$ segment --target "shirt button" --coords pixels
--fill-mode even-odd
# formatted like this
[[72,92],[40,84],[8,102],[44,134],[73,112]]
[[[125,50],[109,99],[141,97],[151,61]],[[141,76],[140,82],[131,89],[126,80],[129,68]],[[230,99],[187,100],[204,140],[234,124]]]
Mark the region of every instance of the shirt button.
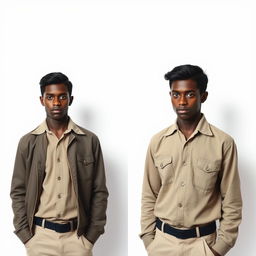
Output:
[[186,165],[186,161],[184,159],[183,161],[183,165]]
[[58,180],[60,181],[61,179],[60,175],[57,179]]
[[185,182],[181,182],[181,186],[184,187],[185,186]]
[[57,158],[57,162],[60,162],[60,158]]
[[58,194],[58,198],[60,199],[61,198],[61,194]]
[[180,209],[182,207],[182,203],[179,203],[178,206]]
[[57,214],[57,218],[60,218],[62,216],[59,214]]

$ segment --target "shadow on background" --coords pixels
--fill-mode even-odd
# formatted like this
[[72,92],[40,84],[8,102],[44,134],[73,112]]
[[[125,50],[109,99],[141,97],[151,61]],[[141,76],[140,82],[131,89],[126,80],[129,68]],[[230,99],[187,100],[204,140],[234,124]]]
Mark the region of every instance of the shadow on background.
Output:
[[[118,172],[120,175],[120,170],[124,166],[119,166],[112,161],[108,158],[105,158],[107,177],[107,183],[109,191],[109,201],[107,215],[107,222],[106,233],[99,240],[95,247],[94,252],[94,256],[113,256],[128,255],[128,246],[127,248],[128,240],[128,236],[127,232],[128,228],[127,213],[127,194],[126,196],[127,187],[121,187],[117,177]],[[126,177],[122,177],[126,180]]]
[[256,209],[255,204],[256,206],[254,195],[256,195],[255,179],[252,174],[255,170],[249,164],[244,161],[242,155],[239,158],[240,165],[239,163],[239,170],[240,174],[241,184],[243,203],[243,211],[242,222],[240,226],[238,238],[237,242],[235,246],[228,255],[237,256],[241,256],[241,252],[244,252],[244,255],[251,256],[256,255],[254,250],[255,246],[255,235],[254,230],[256,226]]
[[[109,193],[107,213],[107,223],[105,229],[105,233],[99,237],[94,246],[93,251],[93,256],[124,256],[128,255],[128,218],[127,214],[128,196],[127,197],[128,189],[127,185],[128,176],[126,163],[121,162],[122,159],[118,159],[118,151],[115,156],[108,152],[105,145],[102,149],[104,158],[104,162],[106,171],[107,185]],[[100,130],[99,128],[102,122],[96,118],[103,115],[86,107],[79,110],[79,117],[81,126],[96,133]],[[104,134],[103,132],[99,139],[103,142]],[[113,152],[111,145],[107,145],[111,150]]]
[[249,156],[253,154],[252,152],[247,152],[246,145],[251,141],[244,141],[244,135],[248,132],[250,132],[248,124],[235,105],[227,104],[219,111],[223,129],[234,137],[238,147],[238,155],[239,171],[241,183],[242,196],[243,202],[243,209],[242,222],[239,228],[239,232],[238,239],[234,248],[226,255],[240,256],[242,251],[246,256],[251,256],[255,255],[254,246],[255,248],[255,240],[254,227],[256,227],[256,201],[253,196],[256,195],[256,186],[255,175],[252,175],[255,171],[252,160]]

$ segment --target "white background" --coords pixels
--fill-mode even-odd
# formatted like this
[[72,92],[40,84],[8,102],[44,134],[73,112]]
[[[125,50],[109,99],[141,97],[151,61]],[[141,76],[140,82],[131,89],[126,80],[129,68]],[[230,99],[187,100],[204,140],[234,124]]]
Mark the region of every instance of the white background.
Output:
[[39,102],[39,79],[48,72],[60,71],[68,75],[74,86],[74,101],[69,113],[75,122],[95,132],[100,138],[105,159],[110,196],[106,232],[95,245],[94,256],[126,256],[129,247],[129,255],[147,255],[138,236],[140,229],[140,210],[141,188],[145,155],[147,146],[152,135],[174,122],[175,116],[172,111],[168,94],[168,83],[163,79],[163,75],[177,65],[189,63],[201,66],[209,76],[209,98],[203,106],[203,111],[210,122],[232,135],[236,141],[239,153],[239,162],[244,203],[243,218],[237,243],[229,255],[237,256],[242,254],[248,256],[255,255],[256,246],[254,229],[256,225],[256,206],[254,196],[256,192],[256,163],[255,156],[256,140],[255,132],[256,128],[254,98],[255,93],[254,76],[256,51],[255,46],[255,9],[252,2],[239,0],[235,1],[185,0],[176,1],[152,0],[144,1],[76,0],[0,1],[0,60],[1,116],[0,193],[0,225],[1,251],[10,255],[25,255],[25,248],[13,233],[11,204],[9,193],[14,158],[18,141],[21,136],[36,127],[45,117],[44,110]]

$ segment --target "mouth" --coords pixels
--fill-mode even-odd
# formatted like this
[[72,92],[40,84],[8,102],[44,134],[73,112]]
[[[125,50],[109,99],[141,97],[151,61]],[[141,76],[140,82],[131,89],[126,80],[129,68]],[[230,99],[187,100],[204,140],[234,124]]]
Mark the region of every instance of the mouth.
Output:
[[188,113],[189,111],[189,109],[177,109],[176,112],[180,114]]
[[60,109],[54,109],[50,111],[53,113],[61,113],[63,111]]

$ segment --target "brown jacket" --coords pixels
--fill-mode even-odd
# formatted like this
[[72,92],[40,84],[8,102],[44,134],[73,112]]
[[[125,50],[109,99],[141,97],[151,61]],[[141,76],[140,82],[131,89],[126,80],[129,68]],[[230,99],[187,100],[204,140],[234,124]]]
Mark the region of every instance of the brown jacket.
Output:
[[[104,165],[100,144],[96,135],[85,129],[79,127],[86,135],[77,134],[71,130],[70,140],[67,153],[70,166],[72,179],[75,192],[77,196],[78,214],[78,221],[77,236],[84,235],[90,241],[94,243],[101,234],[104,233],[104,228],[106,221],[106,212],[108,192],[106,187]],[[45,174],[45,167],[47,147],[47,138],[45,133],[37,135],[29,133],[22,137],[19,143],[16,156],[11,188],[12,208],[13,206],[15,233],[20,239],[24,243],[33,236],[33,221],[34,215],[37,209],[42,191],[42,186]]]

